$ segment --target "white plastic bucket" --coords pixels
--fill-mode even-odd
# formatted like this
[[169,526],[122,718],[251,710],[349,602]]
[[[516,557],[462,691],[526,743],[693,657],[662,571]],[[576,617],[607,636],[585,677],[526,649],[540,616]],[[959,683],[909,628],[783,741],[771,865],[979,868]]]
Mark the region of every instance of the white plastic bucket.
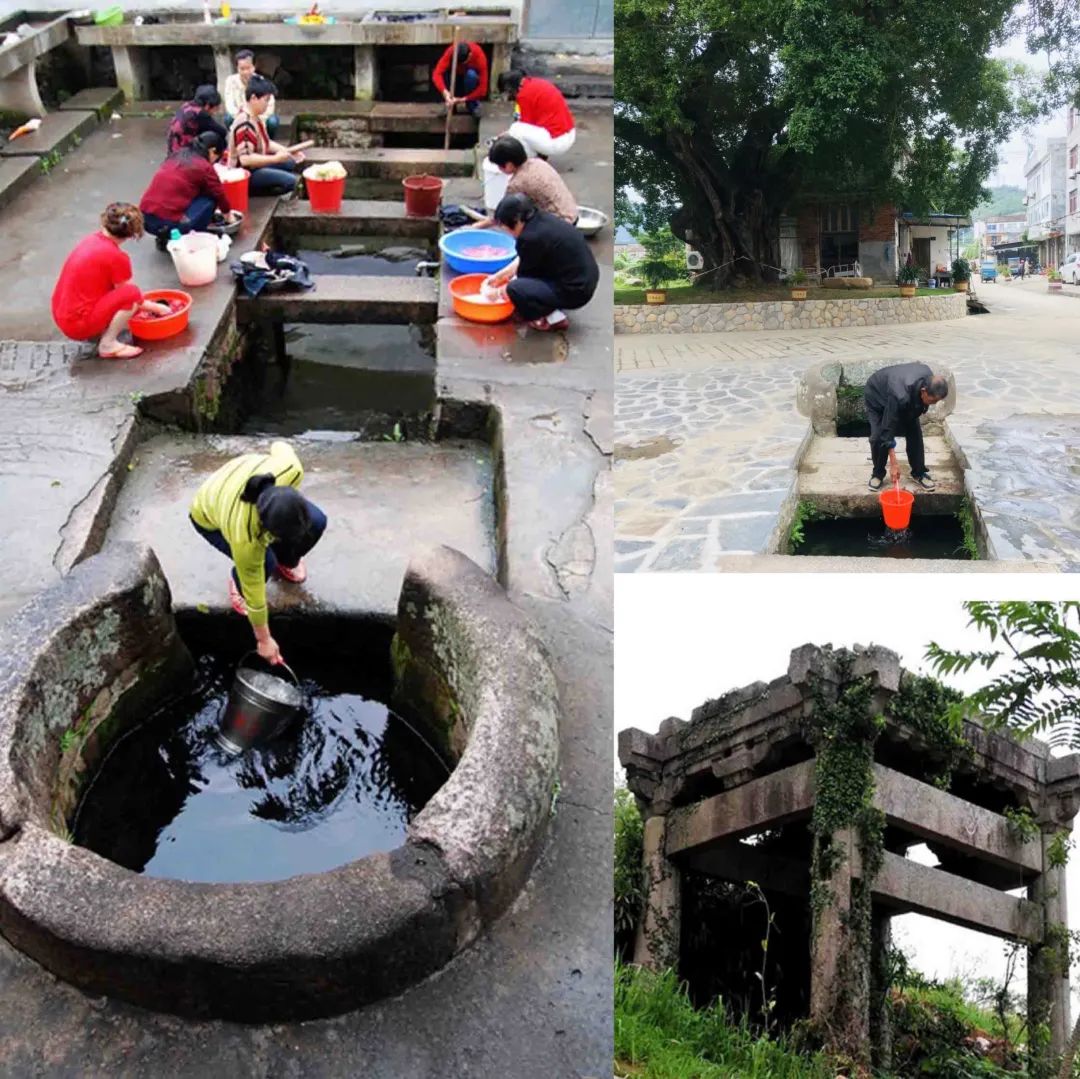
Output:
[[502,172],[485,157],[482,163],[484,198],[485,207],[490,213],[494,210],[505,195],[510,176]]
[[217,237],[208,233],[192,232],[183,235],[177,240],[168,242],[167,249],[171,255],[181,284],[191,287],[203,286],[215,282],[217,271],[219,243]]

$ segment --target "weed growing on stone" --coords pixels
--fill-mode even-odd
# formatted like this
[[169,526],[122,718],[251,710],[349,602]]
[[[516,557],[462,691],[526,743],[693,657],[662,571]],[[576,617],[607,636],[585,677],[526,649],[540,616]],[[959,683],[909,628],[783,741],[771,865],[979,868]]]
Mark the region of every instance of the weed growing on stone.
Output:
[[42,156],[39,162],[39,168],[42,173],[46,175],[60,163],[61,159],[61,155],[58,151],[54,150]]
[[1010,831],[1023,842],[1029,842],[1038,837],[1040,830],[1038,823],[1031,811],[1026,807],[1017,808],[1004,807],[1003,814],[1008,822]]
[[973,509],[969,500],[965,498],[956,514],[957,519],[961,527],[963,536],[961,544],[961,548],[966,551],[970,560],[976,561],[980,558],[977,541]]
[[789,533],[789,547],[793,552],[805,542],[805,527],[808,522],[819,519],[824,516],[813,503],[801,499],[797,504]]

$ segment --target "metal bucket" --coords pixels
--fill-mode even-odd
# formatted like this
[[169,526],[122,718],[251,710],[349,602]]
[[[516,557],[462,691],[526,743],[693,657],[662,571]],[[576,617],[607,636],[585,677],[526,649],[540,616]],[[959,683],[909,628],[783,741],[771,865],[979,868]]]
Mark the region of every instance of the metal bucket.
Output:
[[244,665],[249,657],[258,653],[250,652],[243,657],[236,672],[228,701],[221,718],[219,740],[223,749],[232,754],[239,754],[257,745],[268,742],[281,732],[300,710],[303,703],[303,696],[296,674],[285,664],[274,666],[273,671],[283,670],[290,676],[291,682],[271,672]]

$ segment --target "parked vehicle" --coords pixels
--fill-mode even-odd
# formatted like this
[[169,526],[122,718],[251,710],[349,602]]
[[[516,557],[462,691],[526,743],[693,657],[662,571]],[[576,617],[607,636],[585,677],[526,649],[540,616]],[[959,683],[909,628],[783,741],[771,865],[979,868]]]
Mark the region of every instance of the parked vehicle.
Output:
[[1080,283],[1080,252],[1074,252],[1069,254],[1058,270],[1061,277],[1065,282],[1072,284],[1076,284]]
[[995,283],[998,276],[998,267],[995,259],[991,258],[985,258],[981,260],[979,273],[981,282],[986,282]]

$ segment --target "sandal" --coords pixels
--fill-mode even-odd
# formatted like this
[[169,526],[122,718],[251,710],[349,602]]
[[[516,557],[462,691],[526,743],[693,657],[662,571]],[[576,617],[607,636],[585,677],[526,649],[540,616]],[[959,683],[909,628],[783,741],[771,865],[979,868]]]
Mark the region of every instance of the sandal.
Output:
[[554,323],[550,323],[546,317],[535,320],[529,320],[528,325],[534,329],[543,332],[558,332],[565,331],[569,326],[569,320],[564,318]]
[[143,348],[138,346],[120,343],[116,348],[108,352],[98,351],[98,357],[102,359],[129,359],[134,358],[140,355],[144,352]]

